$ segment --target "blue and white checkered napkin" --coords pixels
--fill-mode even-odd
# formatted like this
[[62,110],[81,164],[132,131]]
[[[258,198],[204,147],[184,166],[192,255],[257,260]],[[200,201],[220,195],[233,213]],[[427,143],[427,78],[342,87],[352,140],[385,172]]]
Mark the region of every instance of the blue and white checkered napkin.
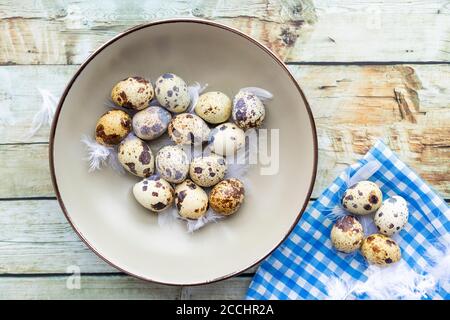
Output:
[[[448,277],[444,279],[433,279],[433,289],[420,294],[415,298],[436,299],[450,299],[448,272],[448,251],[450,223],[450,210],[446,203],[414,172],[401,161],[397,157],[386,145],[379,140],[363,159],[351,166],[336,179],[306,211],[297,225],[282,245],[268,258],[260,266],[247,292],[247,299],[323,299],[336,297],[329,293],[329,284],[337,279],[345,284],[365,284],[369,288],[377,285],[372,282],[368,285],[369,278],[373,271],[367,264],[361,254],[346,254],[335,251],[331,246],[330,233],[333,223],[330,215],[331,209],[339,206],[341,196],[347,187],[349,177],[354,176],[360,168],[370,163],[377,163],[376,169],[369,179],[377,184],[381,189],[385,198],[394,195],[400,195],[407,201],[410,213],[408,223],[402,231],[394,238],[401,247],[403,263],[407,269],[424,277],[431,273],[436,262],[430,253],[437,252],[442,244],[447,245],[447,250],[438,255],[440,260],[446,259],[447,265],[440,267],[440,273],[447,273],[435,277]],[[352,298],[367,298],[363,290],[359,290],[359,294]],[[407,288],[416,293],[420,288]],[[418,284],[413,279],[413,284],[404,285],[410,287]],[[388,270],[397,264],[382,268]],[[402,295],[396,297],[402,299]]]

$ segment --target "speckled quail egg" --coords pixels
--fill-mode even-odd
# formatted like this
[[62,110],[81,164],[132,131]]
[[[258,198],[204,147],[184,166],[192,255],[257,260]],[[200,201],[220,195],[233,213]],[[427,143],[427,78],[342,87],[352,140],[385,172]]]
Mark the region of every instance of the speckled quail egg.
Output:
[[239,180],[235,178],[231,178],[223,180],[214,186],[211,191],[209,197],[209,202],[212,209],[216,212],[223,215],[230,215],[235,213],[240,207],[244,200],[245,195],[245,191],[243,183]]
[[378,231],[383,234],[390,236],[400,231],[406,224],[408,220],[409,214],[407,204],[404,198],[397,196],[392,196],[392,197],[384,201],[382,205],[378,210],[374,216],[374,222],[377,227]]
[[344,216],[337,221],[333,226],[331,232],[331,240],[333,245],[337,250],[342,252],[349,253],[355,251],[359,249],[362,243],[364,237],[364,233],[363,228],[359,221],[355,217],[351,216]]
[[179,215],[184,218],[191,219],[197,219],[202,217],[206,213],[208,206],[208,197],[205,191],[201,187],[197,185],[191,180],[187,179],[187,180],[180,184],[176,186],[175,191],[175,204],[178,210]]
[[157,106],[152,106],[138,112],[134,115],[132,121],[133,129],[136,135],[140,138],[146,140],[153,140],[161,136],[167,129],[168,125],[172,118],[171,114],[165,109]]
[[359,215],[364,215],[372,213],[378,210],[382,203],[382,193],[379,187],[374,183],[370,181],[361,181],[347,189],[342,199],[342,205],[345,209],[351,213]]
[[216,154],[226,156],[235,154],[241,147],[245,146],[245,135],[244,131],[232,123],[226,123],[219,125],[212,130],[209,137],[210,146],[212,151]]
[[173,202],[174,198],[174,191],[172,187],[168,182],[161,178],[157,175],[153,175],[135,184],[133,188],[133,193],[136,199],[141,205],[150,210],[154,212],[160,212],[171,206]]
[[233,106],[232,115],[234,122],[241,128],[245,130],[252,128],[256,128],[260,126],[263,122],[265,117],[265,109],[264,105],[260,99],[252,93],[245,91],[240,91],[234,98],[233,102]]
[[195,106],[195,110],[196,114],[209,123],[214,124],[222,123],[228,120],[231,114],[232,106],[231,100],[228,96],[223,93],[218,91],[204,93],[200,96]]
[[177,144],[194,144],[198,145],[205,141],[207,141],[209,136],[210,130],[208,126],[201,118],[196,115],[187,113],[176,115],[169,124],[168,129],[168,133],[171,139]]
[[155,87],[156,97],[161,106],[166,107],[170,112],[178,113],[186,111],[189,106],[191,99],[185,81],[178,76],[172,73],[165,73],[158,78],[155,83]]
[[372,234],[363,240],[361,248],[361,253],[369,263],[380,265],[385,265],[397,262],[401,259],[401,252],[399,247],[395,241],[385,235],[381,234]]
[[174,183],[180,183],[186,179],[189,169],[189,162],[188,157],[184,151],[180,147],[176,146],[165,146],[159,150],[156,156],[156,169],[160,176],[169,182]]
[[97,142],[103,145],[107,146],[111,146],[119,144],[131,131],[131,117],[125,112],[121,110],[110,110],[100,117],[96,125],[95,134]]
[[149,146],[143,141],[137,137],[133,134],[129,134],[119,145],[118,150],[118,159],[121,164],[126,170],[134,175],[141,177],[148,177],[154,173],[154,158],[151,150]]
[[150,101],[154,97],[154,92],[152,84],[148,81],[142,77],[134,76],[125,79],[117,83],[113,88],[111,93],[111,97],[114,102],[118,105],[130,109],[137,110],[141,110],[147,107]]
[[194,158],[191,162],[189,172],[190,178],[198,185],[204,187],[210,187],[214,185],[223,180],[227,170],[226,160],[221,156],[215,155],[211,155],[209,156],[200,157]]

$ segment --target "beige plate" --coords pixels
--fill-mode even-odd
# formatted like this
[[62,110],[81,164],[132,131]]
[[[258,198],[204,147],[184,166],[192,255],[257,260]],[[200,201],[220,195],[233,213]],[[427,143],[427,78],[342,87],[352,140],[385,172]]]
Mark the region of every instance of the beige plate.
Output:
[[[70,82],[61,99],[52,128],[50,151],[50,164],[54,186],[62,209],[75,230],[91,249],[106,261],[121,270],[139,278],[167,284],[184,285],[200,284],[220,280],[243,271],[260,261],[278,246],[297,222],[309,199],[315,179],[317,160],[317,145],[315,127],[309,107],[298,85],[283,63],[263,45],[234,29],[204,20],[181,19],[161,21],[139,26],[120,34],[97,50],[80,68]],[[193,234],[187,234],[182,224],[167,229],[158,227],[156,216],[148,212],[134,200],[131,192],[132,186],[137,180],[130,175],[118,175],[110,169],[88,174],[85,149],[79,140],[83,134],[93,135],[96,121],[105,110],[104,105],[114,84],[119,80],[131,75],[141,75],[155,80],[163,72],[174,72],[190,83],[197,81],[209,84],[209,90],[220,90],[233,97],[239,87],[256,86],[268,89],[275,97],[267,109],[266,128],[280,128],[280,165],[278,175],[261,176],[257,166],[248,174],[253,186],[244,204],[236,215],[219,223],[210,225]]]

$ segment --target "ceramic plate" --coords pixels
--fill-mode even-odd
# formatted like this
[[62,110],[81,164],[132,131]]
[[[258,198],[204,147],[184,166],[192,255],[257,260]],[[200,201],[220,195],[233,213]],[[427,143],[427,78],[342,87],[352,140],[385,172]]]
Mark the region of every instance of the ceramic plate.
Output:
[[[317,145],[315,128],[310,109],[300,88],[286,67],[272,52],[252,38],[229,27],[203,20],[178,19],[161,21],[135,27],[110,40],[86,60],[69,83],[58,106],[51,133],[50,160],[51,173],[58,200],[67,218],[81,238],[96,254],[115,267],[138,278],[166,284],[191,285],[212,282],[235,275],[258,263],[278,246],[296,224],[307,204],[314,184],[317,162]],[[164,72],[172,72],[181,76],[188,84],[197,81],[210,84],[208,90],[220,90],[232,97],[240,87],[257,86],[272,91],[274,98],[267,107],[266,128],[279,129],[279,169],[273,175],[262,175],[260,171],[264,164],[252,166],[247,177],[252,185],[243,205],[237,214],[218,223],[211,224],[192,234],[187,233],[184,224],[180,223],[167,228],[158,227],[157,215],[148,212],[134,200],[130,189],[139,180],[129,174],[120,175],[109,169],[88,173],[85,148],[79,141],[84,133],[93,137],[96,121],[106,110],[104,105],[114,84],[118,81],[131,75],[141,75],[154,80]]]

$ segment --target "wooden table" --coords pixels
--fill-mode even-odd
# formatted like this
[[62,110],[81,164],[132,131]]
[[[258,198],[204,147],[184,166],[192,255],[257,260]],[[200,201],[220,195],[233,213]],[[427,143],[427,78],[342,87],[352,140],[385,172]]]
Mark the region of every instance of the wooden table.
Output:
[[[65,219],[57,203],[50,181],[48,163],[48,127],[42,128],[31,140],[24,138],[35,113],[41,107],[42,99],[38,89],[46,89],[58,97],[69,79],[88,54],[117,33],[137,24],[158,19],[177,17],[196,17],[214,20],[237,28],[263,42],[286,61],[305,92],[315,115],[319,139],[319,170],[312,201],[329,182],[346,166],[361,157],[379,137],[384,138],[391,148],[445,198],[450,199],[450,16],[450,2],[442,0],[344,0],[222,1],[127,1],[123,0],[101,1],[1,0],[0,8],[0,112],[9,107],[16,118],[16,124],[10,125],[0,122],[0,298],[109,298],[228,299],[243,298],[254,270],[234,278],[214,284],[195,287],[172,287],[143,282],[124,275],[106,264],[91,252],[78,238]],[[66,284],[76,265],[81,269],[81,289],[68,289]]]

